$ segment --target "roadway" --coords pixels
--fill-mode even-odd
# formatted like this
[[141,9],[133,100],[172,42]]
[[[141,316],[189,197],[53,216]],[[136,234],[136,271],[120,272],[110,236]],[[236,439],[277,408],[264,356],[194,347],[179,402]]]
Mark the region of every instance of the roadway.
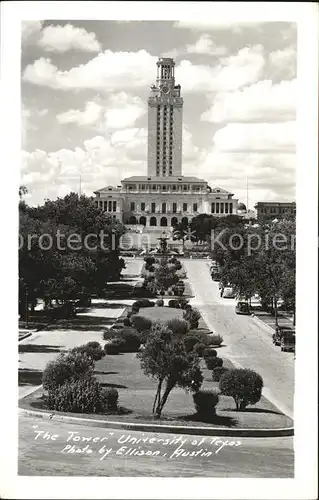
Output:
[[19,450],[18,473],[23,476],[79,476],[174,477],[292,478],[294,473],[292,438],[238,438],[192,436],[135,432],[81,426],[62,422],[46,421],[20,414],[19,421]]
[[263,394],[280,410],[293,419],[294,377],[294,354],[289,352],[281,352],[280,348],[273,345],[271,332],[265,327],[250,316],[235,314],[236,299],[221,298],[217,282],[211,280],[208,262],[203,260],[188,260],[184,259],[183,263],[188,275],[195,297],[190,302],[199,309],[208,327],[213,331],[222,335],[225,347],[222,347],[220,356],[229,358],[238,367],[254,369],[263,377],[264,383]]

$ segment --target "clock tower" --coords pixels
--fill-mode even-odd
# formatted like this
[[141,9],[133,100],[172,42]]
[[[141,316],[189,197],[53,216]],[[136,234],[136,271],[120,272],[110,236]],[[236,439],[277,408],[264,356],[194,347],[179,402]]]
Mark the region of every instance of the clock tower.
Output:
[[160,58],[157,63],[157,74],[156,85],[151,86],[148,104],[148,176],[153,177],[178,177],[182,175],[182,120],[183,100],[181,97],[181,89],[180,85],[175,85],[175,64],[173,59],[169,58]]

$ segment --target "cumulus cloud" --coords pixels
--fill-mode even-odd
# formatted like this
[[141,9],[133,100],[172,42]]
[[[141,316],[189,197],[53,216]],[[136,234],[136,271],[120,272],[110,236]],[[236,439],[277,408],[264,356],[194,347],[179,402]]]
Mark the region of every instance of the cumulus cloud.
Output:
[[268,69],[268,73],[272,78],[291,79],[296,77],[297,61],[297,55],[295,47],[288,47],[281,50],[274,51],[269,54]]
[[146,105],[139,97],[130,95],[124,92],[111,95],[105,103],[95,101],[91,100],[86,103],[84,110],[72,109],[57,115],[57,121],[62,124],[66,124],[73,123],[81,127],[91,127],[102,132],[118,129],[127,128],[134,126],[136,120],[145,114],[146,110]]
[[[148,87],[154,80],[154,69],[158,58],[153,56],[144,50],[136,52],[114,52],[108,50],[99,54],[87,63],[64,71],[59,70],[49,58],[41,58],[26,67],[22,79],[36,85],[44,86],[54,89],[68,90],[75,89],[92,89],[109,91],[130,88]],[[234,90],[259,79],[262,73],[265,62],[262,45],[257,45],[252,47],[246,47],[240,50],[236,54],[221,58],[218,65],[213,67],[206,65],[196,65],[187,60],[183,60],[175,70],[184,92]]]
[[42,25],[43,21],[41,21],[35,20],[37,21],[22,21],[21,24],[21,36],[22,42],[26,42],[28,39],[34,35],[39,35],[40,32],[42,28]]
[[44,49],[45,51],[58,52],[62,53],[71,50],[79,50],[87,52],[97,52],[101,50],[101,46],[94,32],[87,32],[84,28],[80,28],[71,24],[67,24],[63,26],[58,25],[54,26],[47,26],[42,30],[40,39],[38,41],[38,45]]
[[214,96],[213,105],[205,112],[201,116],[201,120],[216,123],[228,122],[255,121],[287,121],[295,119],[297,99],[297,84],[296,80],[284,81],[278,84],[273,84],[271,80],[266,80],[233,92],[222,92],[218,93]]
[[38,109],[34,108],[29,108],[22,102],[21,111],[21,133],[22,147],[25,148],[27,147],[28,135],[31,130],[37,130],[37,125],[35,125],[35,118],[42,118],[48,114],[48,108]]
[[265,62],[262,45],[257,45],[250,48],[246,47],[238,51],[237,54],[221,58],[218,65],[214,66],[200,65],[193,65],[189,60],[183,60],[177,68],[176,73],[182,86],[183,90],[190,92],[207,91],[214,92],[235,90],[243,86],[257,81],[261,77]]
[[248,151],[271,151],[279,153],[282,152],[294,152],[296,141],[296,122],[285,122],[283,123],[230,123],[216,132],[213,138],[213,143],[215,148],[220,151],[229,151],[233,152]]
[[192,54],[206,54],[216,56],[222,56],[228,53],[228,49],[225,47],[220,47],[216,46],[210,36],[204,33],[198,40],[195,44],[186,45],[186,52]]

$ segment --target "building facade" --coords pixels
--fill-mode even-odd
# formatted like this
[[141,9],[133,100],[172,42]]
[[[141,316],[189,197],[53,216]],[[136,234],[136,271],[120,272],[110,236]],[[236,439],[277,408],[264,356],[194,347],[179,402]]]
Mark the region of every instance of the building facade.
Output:
[[233,214],[237,214],[238,200],[233,198],[234,194],[219,187],[211,188],[205,180],[194,177],[187,177],[182,175],[182,127],[183,99],[181,95],[181,86],[175,84],[175,64],[172,58],[160,58],[157,63],[157,74],[156,85],[151,86],[148,101],[148,134],[147,175],[130,177],[122,180],[120,187],[109,186],[95,191],[97,206],[127,225],[140,225],[152,230],[156,228],[171,227],[182,221],[188,222],[195,216],[202,213],[212,214],[217,217]]
[[296,216],[296,202],[258,202],[255,206],[257,213],[257,219],[260,220],[264,218],[282,218],[286,216]]

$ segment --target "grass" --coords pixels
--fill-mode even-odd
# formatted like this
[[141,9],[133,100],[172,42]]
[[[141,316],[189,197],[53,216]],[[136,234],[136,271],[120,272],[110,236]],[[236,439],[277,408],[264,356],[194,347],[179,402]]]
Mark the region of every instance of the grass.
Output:
[[138,315],[143,316],[149,319],[154,322],[156,321],[165,323],[171,319],[176,318],[182,318],[183,310],[174,308],[164,307],[154,307],[150,308],[141,308]]
[[[118,415],[81,415],[87,418],[113,420],[127,422],[150,422],[154,421],[151,411],[156,389],[158,383],[145,375],[140,368],[140,363],[135,354],[128,353],[120,355],[108,355],[95,364],[95,376],[103,387],[113,387],[119,390],[119,403],[123,410]],[[264,397],[255,405],[240,412],[236,411],[233,399],[222,395],[217,408],[217,415],[208,421],[199,420],[195,412],[192,395],[176,387],[171,393],[166,404],[160,421],[156,420],[157,424],[169,424],[188,426],[226,427],[241,428],[281,428],[293,426],[292,420],[281,413]],[[22,407],[33,409],[44,409],[44,404],[42,398],[42,390],[39,390],[20,401]],[[202,389],[218,389],[218,383],[212,381],[211,371],[207,370],[204,361],[200,361],[204,379]],[[233,367],[229,361],[224,359],[224,366],[229,368]]]

